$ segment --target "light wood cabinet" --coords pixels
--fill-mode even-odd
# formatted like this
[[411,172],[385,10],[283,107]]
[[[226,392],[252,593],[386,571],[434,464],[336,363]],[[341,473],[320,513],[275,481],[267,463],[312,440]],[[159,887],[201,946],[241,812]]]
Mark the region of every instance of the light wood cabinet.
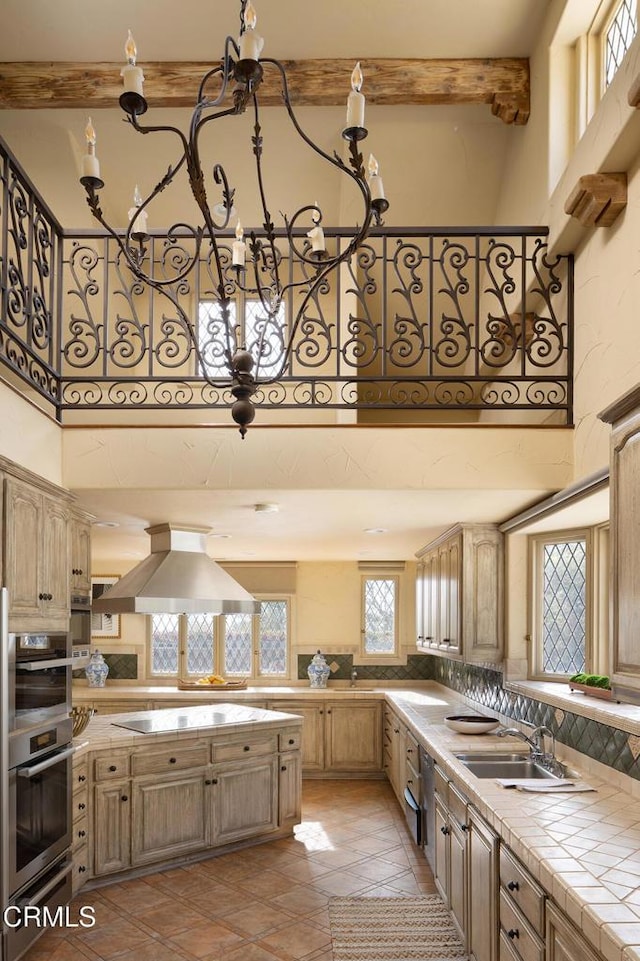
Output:
[[500,958],[506,958],[510,961],[545,961],[544,926],[546,896],[544,892],[522,864],[517,859],[504,844],[500,846],[499,867],[500,888],[499,892]]
[[91,529],[92,515],[73,507],[70,513],[70,591],[72,596],[78,598],[91,597]]
[[471,804],[468,809],[468,823],[469,827],[468,840],[469,885],[468,922],[468,951],[472,961],[496,961],[498,954],[498,852],[499,838]]
[[84,885],[91,875],[91,867],[89,838],[88,765],[85,758],[73,764],[72,819],[72,852],[73,862],[72,889],[74,894]]
[[202,849],[208,845],[208,827],[207,808],[210,797],[210,779],[205,777],[205,769],[168,776],[134,779],[132,791],[132,865],[137,866],[190,853]]
[[418,649],[471,662],[499,662],[503,656],[503,629],[504,581],[503,536],[495,525],[457,525],[417,553],[418,571],[416,586],[416,613],[420,619],[417,626]]
[[99,876],[114,873],[129,868],[131,861],[131,782],[127,780],[99,783],[94,788],[93,823],[94,858],[94,875]]
[[93,846],[93,873],[96,877],[117,874],[149,864],[174,860],[212,848],[229,846],[256,836],[286,836],[300,819],[301,791],[300,726],[284,725],[280,730],[251,728],[248,732],[177,740],[155,741],[148,746],[93,752],[84,769],[93,780],[93,833],[90,839],[89,855]]
[[9,476],[5,480],[4,581],[9,591],[10,605],[10,629],[15,630],[38,630],[45,622],[49,629],[67,630],[69,613],[69,574],[68,569],[69,547],[68,535],[69,513],[68,501],[55,497],[20,479]]
[[249,762],[241,762],[213,768],[211,792],[211,829],[210,844],[224,844],[275,830],[278,824],[278,759],[270,756]]
[[466,946],[467,930],[468,896],[468,841],[467,800],[436,766],[435,825],[435,862],[434,879],[438,890],[444,902],[450,909],[461,938]]
[[386,706],[384,716],[383,745],[383,767],[398,800],[404,806],[403,792],[405,775],[406,733],[406,727],[396,714]]
[[324,700],[313,703],[306,699],[302,701],[282,701],[274,702],[278,710],[299,715],[304,718],[302,734],[302,768],[305,775],[321,774],[350,775],[379,773],[382,769],[382,704],[378,701],[353,700],[349,701],[334,701]]
[[553,902],[549,902],[547,910],[546,941],[546,961],[601,961],[601,956],[592,948],[564,914]]

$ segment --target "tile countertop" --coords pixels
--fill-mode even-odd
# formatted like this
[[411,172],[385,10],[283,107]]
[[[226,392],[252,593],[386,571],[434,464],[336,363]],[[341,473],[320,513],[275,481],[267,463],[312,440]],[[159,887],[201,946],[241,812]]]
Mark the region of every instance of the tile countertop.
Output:
[[[224,735],[280,728],[288,724],[301,727],[303,720],[300,716],[282,712],[246,707],[241,705],[221,702],[215,705],[215,721],[210,707],[199,706],[151,711],[142,711],[116,715],[97,716],[92,718],[81,735],[74,739],[75,754],[77,758],[90,751],[131,747],[143,744],[196,738],[201,736]],[[176,716],[176,729],[159,733],[140,733],[118,726],[119,722],[155,716]],[[178,719],[187,718],[192,726],[186,728]],[[224,715],[224,720],[220,720],[220,715]]]
[[[190,701],[200,698],[208,702],[213,698],[227,699],[231,697],[235,700],[267,698],[274,695],[293,699],[310,695],[327,698],[346,695],[353,696],[367,696],[378,695],[382,697],[392,689],[383,684],[377,687],[358,685],[352,689],[346,681],[342,687],[312,688],[307,684],[284,686],[261,686],[249,687],[238,690],[218,689],[214,686],[197,689],[183,690],[172,686],[110,685],[100,688],[91,688],[86,684],[74,682],[73,689],[74,697],[92,701],[107,700],[124,701],[128,699],[147,697],[155,701],[183,699]],[[425,682],[420,685],[402,685],[402,690],[425,690],[433,688],[433,682]]]
[[491,825],[592,944],[609,961],[640,961],[640,802],[629,793],[591,773],[581,772],[577,764],[570,763],[570,770],[580,775],[596,791],[550,796],[502,788],[491,779],[478,779],[454,757],[452,752],[494,750],[524,746],[514,739],[499,739],[491,735],[465,735],[452,732],[441,722],[453,706],[459,707],[459,701],[443,688],[436,692],[387,692],[387,700],[398,709],[413,732]]

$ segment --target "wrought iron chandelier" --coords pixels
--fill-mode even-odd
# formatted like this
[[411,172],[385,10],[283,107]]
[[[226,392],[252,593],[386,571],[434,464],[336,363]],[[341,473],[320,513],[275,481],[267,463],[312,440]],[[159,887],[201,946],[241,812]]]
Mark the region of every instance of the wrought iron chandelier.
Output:
[[[180,140],[181,154],[145,199],[136,188],[125,234],[106,223],[99,201],[99,192],[104,185],[96,152],[96,134],[90,119],[85,130],[87,145],[81,180],[93,216],[115,240],[123,258],[137,279],[167,297],[174,306],[186,334],[190,339],[203,377],[212,387],[228,389],[233,397],[232,414],[243,438],[256,413],[252,399],[258,388],[278,381],[287,369],[295,337],[310,300],[332,271],[349,259],[364,241],[373,222],[378,226],[388,205],[375,159],[370,157],[366,173],[359,145],[368,132],[364,125],[365,98],[361,91],[363,79],[359,63],[354,69],[347,101],[347,116],[342,135],[348,144],[348,164],[337,153],[327,154],[301,128],[293,110],[284,65],[278,60],[261,57],[263,41],[256,30],[256,13],[251,0],[240,0],[240,29],[238,39],[227,36],[221,61],[203,74],[187,134],[172,125],[143,126],[139,121],[149,107],[143,93],[144,73],[136,61],[137,50],[130,32],[125,46],[124,89],[119,100],[127,121],[138,133],[171,132]],[[259,91],[265,68],[275,70],[281,80],[283,104],[298,136],[322,158],[352,180],[360,191],[363,207],[361,224],[354,226],[352,237],[334,254],[327,252],[322,224],[322,211],[316,200],[283,217],[289,253],[301,267],[301,276],[282,277],[274,224],[266,200],[262,163],[263,143],[260,119]],[[222,243],[221,233],[228,228],[234,212],[235,192],[221,163],[214,164],[210,183],[219,188],[219,203],[210,204],[200,150],[200,134],[212,120],[243,113],[252,108],[254,120],[251,142],[263,221],[264,239],[251,230],[247,244],[239,220],[231,250]],[[146,247],[150,240],[147,209],[157,195],[166,189],[184,167],[203,221],[199,227],[178,222],[167,230],[169,240],[186,236],[194,240],[193,252],[169,279],[156,269]],[[215,299],[219,313],[222,343],[215,346],[226,370],[223,381],[209,374],[194,322],[182,307],[174,291],[197,264],[203,243],[210,245],[208,255],[215,274]],[[247,349],[245,324],[236,324],[232,304],[239,293],[257,300],[261,316],[252,350]],[[282,309],[287,294],[294,287],[301,295],[295,314],[286,322]],[[278,362],[274,365],[268,338],[275,331],[282,348]]]

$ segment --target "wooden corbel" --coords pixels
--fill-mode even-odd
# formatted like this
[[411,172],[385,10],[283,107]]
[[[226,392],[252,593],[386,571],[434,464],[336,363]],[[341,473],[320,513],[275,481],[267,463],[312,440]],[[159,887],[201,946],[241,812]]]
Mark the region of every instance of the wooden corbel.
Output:
[[565,213],[577,219],[584,227],[608,227],[612,225],[627,204],[627,174],[622,173],[600,173],[581,176],[565,203],[564,208]]

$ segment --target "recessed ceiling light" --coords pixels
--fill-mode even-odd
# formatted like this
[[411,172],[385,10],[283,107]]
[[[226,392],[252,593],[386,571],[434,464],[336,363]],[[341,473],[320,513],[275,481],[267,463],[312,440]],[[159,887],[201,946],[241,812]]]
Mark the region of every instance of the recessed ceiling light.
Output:
[[92,524],[96,527],[109,528],[117,528],[120,526],[119,523],[112,521],[97,521]]
[[254,505],[254,511],[258,513],[274,513],[279,511],[279,505],[275,503],[258,503]]
[[388,529],[380,528],[370,528],[364,530],[364,533],[376,535],[377,534],[383,534],[388,532]]

